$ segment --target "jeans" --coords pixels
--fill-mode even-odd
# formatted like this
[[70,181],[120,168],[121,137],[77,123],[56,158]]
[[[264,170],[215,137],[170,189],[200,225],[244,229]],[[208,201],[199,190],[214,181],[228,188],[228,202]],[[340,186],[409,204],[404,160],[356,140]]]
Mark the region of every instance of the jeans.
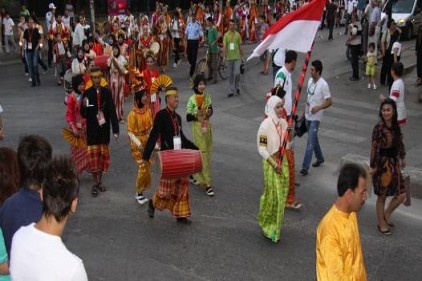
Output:
[[318,138],[318,131],[320,123],[320,121],[311,121],[307,120],[306,123],[308,131],[308,134],[307,145],[306,149],[302,166],[302,169],[309,170],[312,159],[313,153],[315,153],[315,156],[318,161],[324,161],[324,159],[320,146]]
[[38,69],[39,51],[40,50],[35,50],[33,51],[25,51],[25,54],[28,65],[30,72],[32,80],[32,85],[39,84],[40,84],[40,78]]
[[229,60],[227,61],[227,65],[229,73],[229,80],[230,90],[230,94],[234,94],[236,92],[235,91],[239,90],[240,70],[241,60],[239,59],[235,60]]

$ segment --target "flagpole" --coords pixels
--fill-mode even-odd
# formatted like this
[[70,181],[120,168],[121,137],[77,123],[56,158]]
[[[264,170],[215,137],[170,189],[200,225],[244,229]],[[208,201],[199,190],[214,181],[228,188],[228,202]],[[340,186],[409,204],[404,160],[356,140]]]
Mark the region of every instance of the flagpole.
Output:
[[[303,64],[301,73],[299,79],[297,89],[295,93],[295,100],[292,107],[292,111],[287,121],[288,121],[288,128],[293,126],[293,117],[295,114],[297,110],[297,106],[300,99],[301,92],[303,84],[305,79],[308,66],[311,56],[312,51],[314,44],[315,41],[313,41],[310,51],[306,52],[305,60]],[[279,163],[278,163],[280,167],[286,150],[286,147],[290,137],[290,133],[294,133],[293,132],[294,129],[290,130],[287,130],[285,135],[281,149],[281,156],[279,159]]]

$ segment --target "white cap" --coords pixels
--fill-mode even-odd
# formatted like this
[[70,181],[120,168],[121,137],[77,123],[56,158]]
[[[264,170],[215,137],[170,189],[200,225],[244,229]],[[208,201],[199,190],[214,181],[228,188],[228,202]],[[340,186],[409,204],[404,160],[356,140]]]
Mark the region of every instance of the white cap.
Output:
[[50,11],[52,9],[56,9],[56,5],[55,7],[54,3],[50,3],[48,7],[49,7]]

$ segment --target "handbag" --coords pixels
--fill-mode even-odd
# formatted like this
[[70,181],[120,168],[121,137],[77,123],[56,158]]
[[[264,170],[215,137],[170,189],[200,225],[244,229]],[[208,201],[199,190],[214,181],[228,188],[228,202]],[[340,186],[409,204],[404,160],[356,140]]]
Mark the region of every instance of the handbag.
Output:
[[408,207],[411,205],[411,201],[410,184],[410,176],[406,171],[402,170],[401,173],[403,179],[404,189],[405,187],[406,198],[403,204],[403,205]]
[[307,119],[303,118],[301,120],[297,120],[299,119],[298,115],[294,115],[293,118],[295,122],[294,131],[294,136],[302,137],[307,131],[306,120]]

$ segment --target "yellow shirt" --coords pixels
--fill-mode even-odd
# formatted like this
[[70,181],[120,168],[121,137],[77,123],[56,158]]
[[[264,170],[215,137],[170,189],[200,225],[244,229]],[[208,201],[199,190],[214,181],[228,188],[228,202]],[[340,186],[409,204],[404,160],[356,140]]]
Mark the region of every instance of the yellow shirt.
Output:
[[344,280],[367,281],[366,272],[363,258],[360,238],[357,220],[357,216],[355,212],[348,214],[340,211],[334,204],[321,221],[317,229],[316,252],[316,272],[318,281],[340,281]]

